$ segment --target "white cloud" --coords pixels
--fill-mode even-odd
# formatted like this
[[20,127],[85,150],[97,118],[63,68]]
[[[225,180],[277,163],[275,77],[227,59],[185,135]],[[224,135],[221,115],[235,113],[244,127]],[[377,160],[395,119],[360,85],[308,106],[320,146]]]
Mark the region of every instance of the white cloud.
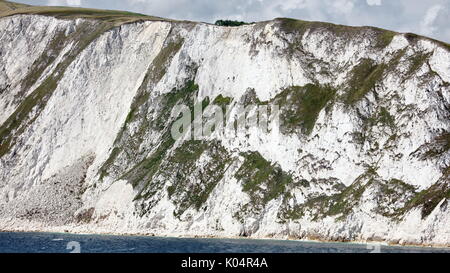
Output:
[[336,0],[329,4],[333,8],[331,9],[338,13],[342,14],[346,14],[351,13],[354,7],[354,1],[352,0]]
[[369,6],[378,6],[382,5],[382,0],[368,0],[366,1]]
[[427,35],[431,35],[436,32],[436,27],[434,23],[443,7],[439,5],[434,5],[428,9],[421,23],[421,32]]
[[81,6],[81,0],[49,0],[47,4],[47,5],[52,6]]
[[80,6],[81,4],[81,0],[67,0],[67,4],[73,6]]

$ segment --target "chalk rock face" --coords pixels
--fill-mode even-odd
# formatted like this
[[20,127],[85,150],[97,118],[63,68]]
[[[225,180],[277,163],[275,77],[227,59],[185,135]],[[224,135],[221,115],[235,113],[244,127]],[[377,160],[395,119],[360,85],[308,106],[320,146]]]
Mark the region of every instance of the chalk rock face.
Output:
[[[0,229],[6,230],[82,232],[231,237],[320,239],[342,241],[386,241],[396,243],[450,246],[450,48],[447,44],[411,34],[402,34],[369,27],[358,28],[282,19],[234,27],[164,20],[142,20],[120,23],[91,18],[63,18],[30,14],[15,14],[0,19]],[[188,133],[178,140],[171,137],[171,129],[177,117],[173,112],[174,107],[183,105],[192,110],[197,103],[204,108],[206,116],[218,109],[228,109],[232,120],[240,105],[266,107],[269,116],[278,105],[279,119],[266,129],[254,125],[244,132],[230,134],[220,129],[202,138],[191,138]]]

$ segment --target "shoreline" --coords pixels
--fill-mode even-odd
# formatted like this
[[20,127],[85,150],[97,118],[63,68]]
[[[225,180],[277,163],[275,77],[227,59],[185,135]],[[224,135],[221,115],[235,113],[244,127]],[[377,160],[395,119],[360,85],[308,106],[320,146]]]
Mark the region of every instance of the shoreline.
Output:
[[386,241],[337,241],[318,239],[312,239],[308,238],[304,239],[294,238],[259,237],[253,237],[231,236],[223,237],[208,235],[201,236],[195,235],[177,235],[175,234],[169,235],[149,233],[127,233],[101,232],[86,232],[70,230],[59,231],[45,230],[0,230],[0,233],[29,233],[52,234],[70,235],[93,236],[104,236],[127,237],[159,238],[188,239],[203,239],[226,240],[244,240],[267,241],[275,241],[290,242],[324,244],[338,244],[361,245],[380,245],[386,247],[397,248],[395,247],[406,248],[413,248],[435,249],[450,250],[450,245],[445,245],[416,244],[410,243],[398,244]]

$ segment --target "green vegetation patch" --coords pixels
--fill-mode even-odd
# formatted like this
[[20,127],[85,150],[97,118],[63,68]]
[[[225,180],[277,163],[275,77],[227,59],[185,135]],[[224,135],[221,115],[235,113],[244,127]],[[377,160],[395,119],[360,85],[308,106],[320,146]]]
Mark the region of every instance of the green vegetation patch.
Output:
[[386,107],[380,107],[377,112],[376,112],[370,117],[364,120],[364,129],[370,131],[371,127],[379,125],[388,127],[394,130],[396,127],[396,121],[394,116],[390,114]]
[[245,107],[247,107],[251,105],[268,105],[269,103],[269,101],[261,101],[258,97],[256,93],[255,89],[251,88],[246,91],[240,100],[240,102],[239,103],[243,105]]
[[184,42],[184,38],[178,38],[178,39],[168,42],[164,48],[160,51],[153,61],[150,67],[150,73],[147,74],[151,77],[153,82],[159,82],[166,73],[167,67],[170,61],[172,60],[176,53],[178,53],[182,46]]
[[342,192],[329,196],[323,195],[312,197],[302,204],[296,205],[290,208],[288,207],[283,208],[279,215],[279,216],[283,221],[300,219],[306,216],[308,211],[314,222],[329,216],[340,216],[336,219],[342,220],[353,211],[354,207],[358,205],[363,194],[374,182],[373,176],[374,176],[373,170],[369,169],[366,173],[362,175],[351,185],[344,188]]
[[373,60],[369,59],[364,59],[355,67],[354,67],[350,73],[351,76],[348,82],[348,89],[343,98],[344,103],[348,105],[352,105],[356,103],[366,96],[368,92],[374,89],[376,84],[382,80],[386,66],[385,64],[375,64]]
[[163,135],[162,140],[158,145],[154,151],[147,157],[125,174],[122,178],[128,180],[134,188],[138,187],[142,184],[140,192],[135,199],[145,198],[157,192],[157,188],[155,186],[154,191],[150,192],[147,191],[146,196],[141,194],[152,184],[154,175],[158,172],[160,165],[170,149],[171,149],[175,142],[169,133]]
[[226,26],[231,27],[245,25],[253,24],[251,23],[243,22],[243,21],[225,20],[217,20],[215,23],[215,25],[220,26]]
[[442,156],[450,151],[450,132],[445,132],[445,133],[436,137],[432,146],[425,154],[424,157],[427,158]]
[[376,206],[373,212],[386,217],[396,220],[401,220],[404,215],[411,210],[418,207],[422,208],[422,218],[429,216],[439,203],[445,199],[450,200],[450,168],[447,167],[441,180],[428,189],[418,192],[416,187],[398,179],[392,179],[388,181],[380,180],[376,172],[376,168],[369,168],[366,173],[362,175],[351,185],[345,188],[339,193],[330,196],[324,195],[309,198],[305,203],[289,207],[285,202],[278,216],[283,221],[301,219],[308,214],[314,222],[330,216],[336,216],[338,221],[343,220],[353,212],[354,208],[360,205],[361,199],[364,193],[370,188],[375,190],[375,197]]
[[387,182],[377,182],[378,189],[378,193],[376,198],[377,204],[376,212],[381,215],[388,217],[397,219],[404,214],[404,207],[411,198],[416,195],[416,188],[413,186],[404,182],[404,181],[397,179],[392,179]]
[[[145,215],[154,205],[160,201],[161,195],[168,181],[185,181],[187,184],[189,175],[191,175],[193,170],[184,166],[194,166],[190,163],[196,162],[197,157],[206,149],[209,151],[214,150],[215,145],[209,145],[207,149],[201,142],[196,151],[200,153],[189,153],[183,154],[183,150],[178,152],[179,148],[174,152],[172,151],[176,141],[172,138],[170,130],[175,118],[170,116],[173,106],[182,103],[186,105],[190,105],[191,111],[194,106],[195,100],[198,94],[198,86],[192,81],[188,81],[184,87],[162,95],[158,100],[159,107],[156,111],[153,120],[144,119],[147,124],[141,124],[147,126],[146,133],[152,132],[164,132],[159,143],[152,149],[151,153],[130,169],[119,179],[126,179],[131,183],[138,193],[135,199],[141,215]],[[179,207],[175,213],[178,216],[194,204],[196,208],[202,204],[202,200],[206,200],[209,193],[215,187],[215,183],[219,181],[220,169],[216,168],[214,164],[226,163],[226,159],[213,156],[214,160],[206,168],[213,170],[214,173],[207,171],[197,175],[203,184],[191,187],[181,182],[173,184],[168,190],[174,202]],[[131,155],[136,154],[139,149],[139,142],[137,146],[129,146],[125,152],[131,161],[136,160]],[[209,99],[205,98],[201,103],[205,106],[209,103]],[[163,125],[161,118],[166,115],[168,116]],[[183,189],[186,195],[178,196],[178,189],[181,194]],[[202,190],[199,198],[196,194],[200,192],[200,187]],[[136,137],[129,136],[132,142]],[[192,187],[196,189],[191,191]],[[202,187],[207,184],[206,188]]]
[[233,99],[230,97],[224,97],[223,95],[219,95],[213,100],[213,104],[220,106],[225,107],[231,104],[231,103]]
[[285,172],[277,165],[273,164],[268,161],[257,152],[242,153],[245,159],[241,167],[235,174],[235,178],[242,182],[243,187],[243,191],[249,194],[251,200],[247,207],[255,212],[261,211],[268,202],[281,196],[286,192],[286,188],[293,180],[291,175]]
[[[148,102],[149,96],[149,90],[147,90],[149,83],[156,85],[163,77],[166,73],[167,67],[175,55],[181,48],[184,41],[182,38],[177,40],[168,42],[166,46],[161,49],[161,50],[152,62],[147,73],[146,74],[136,96],[133,100],[130,111],[125,122],[124,126],[133,121],[137,118],[136,113]],[[179,90],[173,89],[172,92],[168,94],[166,100],[170,100],[172,104],[172,108],[175,104],[172,101],[176,101],[180,93],[184,94],[186,90],[198,87],[190,80],[186,85],[186,86]],[[143,111],[145,116],[147,113],[147,111]]]
[[29,7],[28,5],[22,4],[6,1],[0,1],[0,15],[1,17],[3,13],[8,12],[22,8]]
[[[167,67],[175,55],[181,48],[184,41],[182,38],[177,40],[168,42],[166,46],[164,46],[152,62],[147,73],[146,74],[136,96],[133,100],[130,111],[125,122],[125,126],[130,122],[134,121],[136,117],[136,114],[143,105],[148,101],[149,95],[149,90],[147,90],[149,83],[155,84],[159,82],[166,73]],[[190,81],[184,89],[189,88],[193,85]],[[173,93],[178,93],[174,88]]]
[[392,31],[386,30],[378,29],[379,30],[377,33],[377,40],[376,47],[381,49],[386,47],[391,43],[393,39],[398,33]]
[[371,115],[367,117],[360,114],[359,115],[362,122],[362,131],[352,133],[354,141],[359,144],[363,144],[369,140],[373,140],[374,144],[378,147],[374,150],[378,150],[379,143],[372,138],[374,128],[382,130],[386,134],[390,135],[388,142],[394,142],[398,137],[398,128],[395,116],[390,113],[386,107],[378,107]]
[[444,199],[449,200],[450,198],[450,168],[447,168],[447,170],[443,177],[441,182],[436,183],[429,188],[418,193],[415,197],[411,199],[405,207],[404,210],[407,211],[417,207],[422,207],[422,218],[424,219],[430,215],[440,202]]
[[450,132],[446,132],[436,137],[429,143],[427,143],[423,145],[416,151],[412,154],[418,155],[420,159],[425,160],[436,158],[438,158],[446,154],[450,151]]
[[328,86],[324,86],[309,84],[303,87],[295,86],[284,90],[284,91],[277,95],[273,102],[280,106],[281,114],[280,118],[285,131],[288,133],[294,132],[296,128],[302,128],[302,132],[308,135],[313,131],[315,124],[320,113],[327,105],[331,101],[335,98],[336,90]]
[[[161,107],[155,120],[151,121],[144,119],[140,120],[141,124],[138,134],[142,129],[141,138],[145,135],[152,126],[158,130],[163,130],[164,132],[160,143],[150,156],[141,161],[138,165],[131,169],[124,177],[126,179],[135,187],[142,183],[144,184],[141,191],[143,193],[151,183],[154,175],[158,170],[160,165],[168,152],[171,149],[175,142],[172,137],[170,131],[170,127],[173,123],[170,118],[170,115],[173,107],[178,103],[193,101],[198,87],[193,81],[188,81],[183,88],[164,94],[161,99]],[[137,150],[138,146],[129,146],[128,149]],[[146,196],[138,195],[138,199],[147,197]],[[135,138],[135,136],[131,136],[130,137]]]
[[274,98],[268,101],[260,101],[256,94],[254,89],[250,89],[245,93],[240,102],[245,108],[249,105],[265,105],[269,107],[269,113],[271,110],[271,105],[278,105],[280,108],[280,119],[283,132],[289,134],[294,133],[299,127],[304,135],[309,135],[313,130],[320,113],[323,109],[329,106],[335,99],[337,90],[329,86],[325,86],[314,84],[308,84],[302,87],[298,86],[293,86],[285,89]]
[[427,53],[417,52],[419,53],[415,53],[414,56],[410,57],[410,65],[406,75],[407,77],[411,77],[415,73],[425,64],[427,63],[427,62],[430,58],[432,54],[433,53]]
[[[183,40],[170,41],[161,51],[160,51],[151,64],[137,93],[133,100],[127,117],[114,143],[115,147],[107,160],[99,170],[101,179],[108,175],[110,169],[122,150],[129,154],[137,151],[145,136],[149,131],[151,125],[163,130],[170,117],[170,112],[175,104],[180,100],[187,100],[199,87],[192,81],[187,82],[185,86],[179,90],[175,89],[161,97],[161,101],[157,104],[160,106],[158,117],[155,121],[148,120],[147,116],[149,109],[146,105],[150,97],[150,92],[147,90],[150,83],[155,84],[160,81],[166,72],[166,68],[174,56],[181,48]],[[135,121],[139,122],[138,131],[132,136],[126,135],[125,133],[129,124]]]
[[[170,118],[171,113],[174,106],[181,102],[189,105],[193,113],[194,98],[193,96],[198,92],[199,86],[193,81],[188,81],[184,87],[178,90],[174,90],[171,92],[165,95],[163,100],[161,109],[160,114],[156,120],[155,123],[156,126],[161,129],[167,126],[167,122]],[[205,103],[209,100],[206,98]]]
[[[231,162],[230,156],[224,147],[217,141],[197,141],[191,140],[184,143],[174,150],[173,154],[168,158],[167,163],[168,164],[166,174],[173,181],[172,185],[167,188],[169,197],[177,207],[173,214],[179,218],[188,208],[194,208],[198,210],[204,205],[213,190],[222,179]],[[197,166],[200,158],[204,153],[209,157],[201,168]]]
[[[53,63],[67,44],[67,40],[74,40],[71,36],[67,37],[65,34],[65,31],[58,31],[50,41],[43,52],[34,62],[29,70],[30,72],[21,84],[21,90],[16,96],[16,98],[22,98],[23,96],[42,75],[45,70]],[[77,38],[81,38],[81,37],[77,35]]]
[[385,107],[381,107],[381,109],[378,115],[378,118],[377,122],[389,127],[394,128],[395,126],[395,119]]

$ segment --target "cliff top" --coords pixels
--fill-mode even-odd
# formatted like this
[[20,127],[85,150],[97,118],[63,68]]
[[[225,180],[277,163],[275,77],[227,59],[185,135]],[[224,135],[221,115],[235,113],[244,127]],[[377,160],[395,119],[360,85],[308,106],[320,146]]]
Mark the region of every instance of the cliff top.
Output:
[[33,6],[0,0],[0,17],[4,17],[22,14],[49,16],[62,19],[75,19],[79,18],[90,19],[94,19],[106,21],[116,24],[120,24],[129,23],[137,21],[151,21],[155,20],[162,21],[172,21],[164,18],[129,12],[123,11],[94,9],[73,7],[42,6]]
[[[8,1],[0,0],[0,18],[10,16],[22,14],[29,14],[34,15],[49,16],[61,19],[75,19],[79,18],[101,20],[117,25],[142,21],[155,21],[182,22],[180,21],[154,16],[124,11],[93,9],[88,8],[68,7],[46,6],[34,6],[16,3]],[[288,18],[277,18],[273,20],[279,21],[281,30],[290,33],[302,33],[308,29],[312,30],[321,29],[325,29],[340,35],[348,35],[350,39],[353,33],[368,30],[373,32],[377,35],[380,47],[390,43],[390,42],[395,35],[401,33],[375,27],[365,26],[348,26],[322,22],[307,21]],[[427,37],[411,33],[405,33],[406,38],[411,41],[413,40],[424,39],[434,42],[450,51],[450,44]]]

